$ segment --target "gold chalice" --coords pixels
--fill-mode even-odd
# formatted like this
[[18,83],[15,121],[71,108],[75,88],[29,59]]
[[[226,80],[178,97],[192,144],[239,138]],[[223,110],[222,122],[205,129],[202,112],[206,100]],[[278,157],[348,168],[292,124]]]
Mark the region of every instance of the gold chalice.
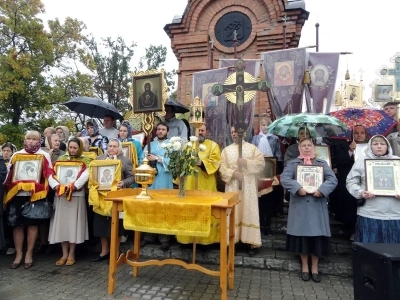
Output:
[[136,198],[141,199],[149,199],[153,198],[147,193],[147,186],[153,183],[154,181],[156,170],[150,166],[149,167],[149,162],[147,158],[143,158],[143,164],[141,165],[133,171],[135,175],[135,181],[142,186],[142,190],[140,194],[136,196]]

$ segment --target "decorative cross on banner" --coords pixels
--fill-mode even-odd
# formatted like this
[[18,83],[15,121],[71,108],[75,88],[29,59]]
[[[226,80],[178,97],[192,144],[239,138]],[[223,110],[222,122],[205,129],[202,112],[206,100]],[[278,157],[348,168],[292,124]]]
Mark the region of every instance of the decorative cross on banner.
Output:
[[243,107],[245,103],[253,99],[257,91],[267,92],[270,87],[269,81],[265,80],[259,82],[249,73],[245,71],[245,60],[239,59],[236,63],[235,68],[236,72],[230,75],[226,80],[224,85],[216,84],[212,87],[211,91],[213,95],[218,96],[224,93],[227,99],[231,102],[237,105],[238,110],[235,128],[238,133],[239,157],[240,159],[242,156],[242,144],[243,134],[249,126],[244,123],[244,112]]
[[387,75],[393,75],[395,79],[395,88],[396,92],[400,92],[400,53],[396,53],[396,55],[390,59],[393,61],[395,65],[395,68],[393,69],[384,69],[386,68],[381,69],[380,74],[384,76]]

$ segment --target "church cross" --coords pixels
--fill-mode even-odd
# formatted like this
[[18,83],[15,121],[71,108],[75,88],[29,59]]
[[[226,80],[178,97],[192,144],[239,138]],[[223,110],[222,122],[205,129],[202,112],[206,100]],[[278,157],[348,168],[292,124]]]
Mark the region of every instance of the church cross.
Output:
[[245,74],[245,60],[239,59],[236,63],[235,67],[236,73],[235,71],[236,83],[234,84],[224,84],[226,85],[215,84],[212,88],[212,92],[215,96],[219,96],[223,93],[235,93],[235,103],[238,108],[238,112],[237,121],[235,127],[238,133],[243,133],[247,128],[247,127],[244,121],[244,112],[243,108],[244,104],[244,95],[245,91],[250,91],[263,90],[258,88],[259,82],[245,82],[244,76]]
[[395,68],[393,69],[388,69],[388,75],[393,75],[395,78],[395,86],[396,92],[400,92],[400,56],[396,56],[394,60],[395,64]]

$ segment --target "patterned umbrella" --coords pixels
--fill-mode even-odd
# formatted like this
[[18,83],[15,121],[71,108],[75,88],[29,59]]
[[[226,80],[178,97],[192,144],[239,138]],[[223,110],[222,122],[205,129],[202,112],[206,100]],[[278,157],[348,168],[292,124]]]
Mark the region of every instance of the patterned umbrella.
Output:
[[268,126],[268,132],[272,134],[278,135],[284,137],[297,137],[299,128],[303,127],[307,127],[310,132],[312,137],[329,137],[333,136],[344,135],[348,130],[347,126],[334,117],[323,114],[301,113],[299,114],[290,114],[276,120]]
[[368,134],[371,136],[378,134],[385,135],[389,134],[393,127],[397,125],[398,122],[393,119],[382,110],[372,109],[366,108],[362,109],[348,108],[329,113],[329,115],[335,117],[347,125],[351,130],[357,125],[361,125],[365,127]]

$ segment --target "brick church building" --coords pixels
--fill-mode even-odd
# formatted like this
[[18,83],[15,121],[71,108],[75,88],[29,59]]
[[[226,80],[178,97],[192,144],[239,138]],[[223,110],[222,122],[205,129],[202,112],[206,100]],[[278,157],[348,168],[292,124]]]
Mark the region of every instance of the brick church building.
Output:
[[[294,48],[298,47],[302,28],[309,14],[305,9],[305,1],[273,0],[189,0],[185,10],[182,16],[176,16],[171,23],[166,25],[164,29],[171,39],[171,46],[179,63],[178,76],[178,88],[177,93],[179,102],[187,104],[191,103],[192,82],[192,73],[203,71],[218,67],[220,59],[234,58],[233,31],[236,30],[237,42],[237,58],[248,59],[260,59],[259,53],[282,49],[285,41],[287,48]],[[254,115],[260,115],[266,112],[268,103],[266,94],[259,93],[255,108]],[[283,40],[283,29],[286,25],[286,41]],[[213,52],[213,61],[211,61],[211,52]]]

